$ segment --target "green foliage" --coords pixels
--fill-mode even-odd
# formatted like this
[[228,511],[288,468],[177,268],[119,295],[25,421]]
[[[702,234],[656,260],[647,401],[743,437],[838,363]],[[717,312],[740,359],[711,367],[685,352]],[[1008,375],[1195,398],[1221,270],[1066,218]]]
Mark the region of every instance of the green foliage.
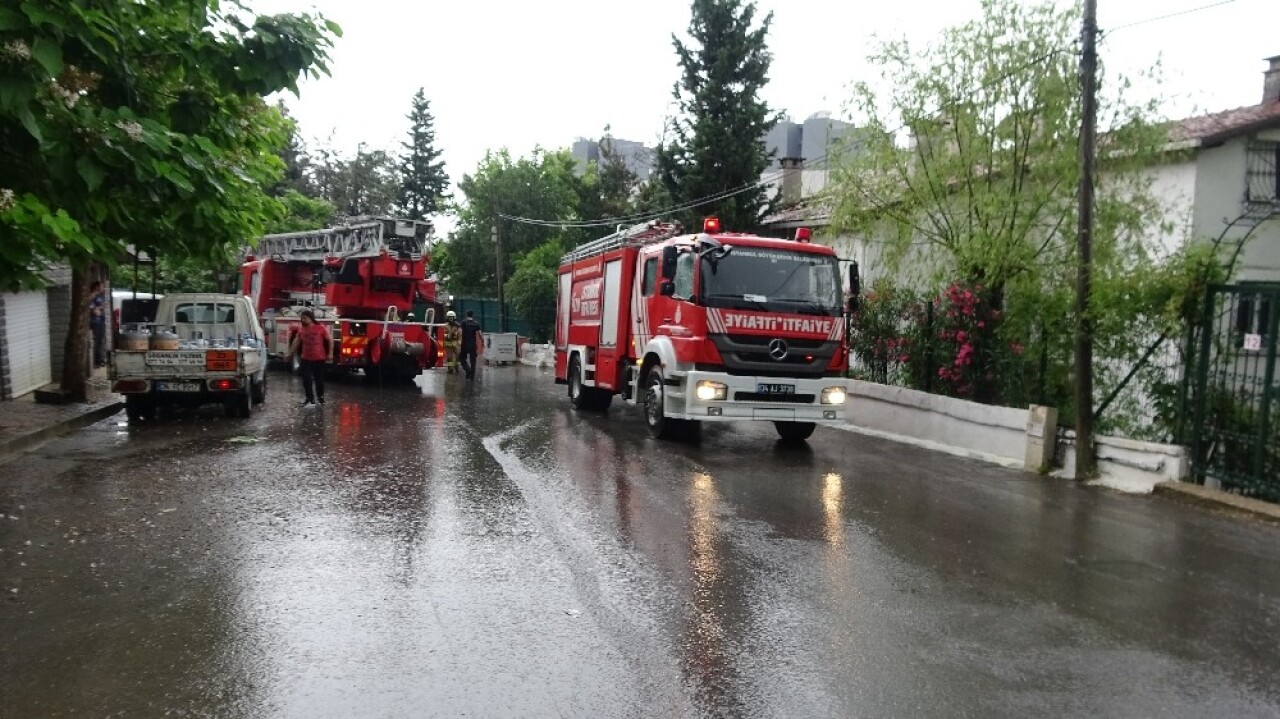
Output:
[[[682,73],[673,91],[681,115],[668,123],[669,138],[658,148],[658,173],[671,198],[680,203],[756,183],[769,162],[769,154],[761,138],[778,122],[778,117],[760,97],[773,58],[765,43],[772,20],[771,12],[756,26],[756,3],[739,0],[693,0],[688,33],[691,39],[689,45],[672,35]],[[697,213],[718,215],[725,227],[741,232],[754,229],[771,207],[765,188],[761,187],[697,209]],[[691,212],[680,218],[688,227],[697,225]]]
[[41,284],[44,266],[65,260],[80,268],[92,262],[113,263],[123,256],[127,243],[185,257],[214,260],[248,237],[257,237],[276,206],[263,190],[278,181],[282,168],[276,151],[286,142],[288,125],[277,110],[264,104],[262,95],[296,87],[298,77],[325,72],[326,53],[337,27],[319,17],[281,15],[241,20],[238,5],[170,0],[142,3],[87,3],[68,0],[26,0],[0,10],[0,206],[1,285],[10,289]]
[[[985,286],[991,310],[1000,313],[999,347],[1015,343],[1026,350],[1016,375],[1036,378],[1033,392],[996,377],[1006,401],[1043,401],[1058,405],[1064,420],[1074,415],[1072,377],[1079,128],[1081,111],[1074,44],[1079,28],[1079,10],[1048,1],[1028,5],[1017,0],[984,0],[978,18],[949,29],[921,51],[900,39],[879,44],[869,59],[881,69],[876,91],[868,82],[856,85],[852,106],[864,131],[837,153],[831,188],[837,228],[868,240],[884,250],[882,260],[901,281],[934,289],[956,281],[966,287]],[[1103,75],[1099,117],[1101,162],[1093,239],[1093,289],[1090,308],[1095,344],[1095,385],[1100,399],[1110,393],[1162,334],[1186,317],[1186,304],[1201,291],[1213,260],[1198,249],[1168,257],[1153,238],[1174,232],[1143,168],[1158,164],[1166,136],[1154,119],[1154,105],[1128,103],[1128,80]],[[1143,400],[1155,390],[1138,386],[1125,410],[1140,419]],[[997,375],[1012,365],[1004,359],[992,358]],[[899,128],[911,131],[911,143],[901,143]]]
[[360,142],[353,157],[347,158],[327,148],[320,150],[311,161],[315,166],[314,174],[318,196],[333,205],[340,216],[347,217],[366,215],[388,216],[393,214],[400,186],[399,168],[396,159],[385,151],[371,148]]
[[296,190],[290,189],[279,198],[281,212],[269,221],[265,229],[265,234],[271,234],[304,231],[332,226],[336,215],[335,206],[324,200],[311,198]]
[[272,189],[271,194],[278,197],[292,190],[309,197],[315,197],[319,194],[312,178],[312,162],[296,122],[289,114],[282,99],[276,107],[289,124],[289,135],[285,144],[281,149],[279,155],[284,164],[284,172],[279,182]]
[[444,163],[440,160],[441,150],[436,147],[434,120],[424,91],[421,87],[413,98],[411,111],[408,117],[410,123],[409,140],[402,145],[402,154],[399,161],[400,182],[397,207],[401,216],[420,220],[442,211],[449,195],[448,191],[449,179],[444,169]]
[[557,288],[556,271],[564,251],[559,242],[552,240],[527,253],[517,264],[515,272],[505,286],[506,298],[529,323],[532,342],[550,341],[555,318],[555,305]]
[[487,153],[474,174],[464,175],[459,185],[465,201],[458,209],[458,227],[448,240],[445,251],[436,253],[435,264],[449,290],[459,296],[496,296],[496,250],[490,230],[497,222],[502,233],[504,277],[512,277],[518,260],[530,251],[554,239],[569,247],[594,236],[593,232],[500,221],[499,214],[554,220],[577,220],[586,189],[585,181],[574,174],[574,158],[566,151],[547,151],[537,147],[529,157],[515,159],[504,149]]
[[[900,268],[919,259],[921,245],[928,249],[933,281],[955,278],[999,288],[1025,275],[1057,281],[1071,272],[1078,172],[1077,136],[1081,113],[1075,57],[1068,51],[1079,28],[1076,12],[1051,3],[1026,5],[1016,0],[983,0],[980,18],[950,29],[922,52],[902,40],[883,42],[869,59],[882,70],[883,95],[864,82],[856,86],[853,105],[868,130],[857,135],[857,146],[845,149],[833,175],[839,227],[883,239],[889,261]],[[1144,263],[1149,254],[1142,233],[1160,222],[1159,211],[1140,177],[1117,171],[1154,161],[1161,134],[1150,120],[1152,106],[1136,107],[1118,100],[1103,104],[1100,114],[1107,129],[1104,142],[1111,171],[1099,185],[1095,251],[1101,266],[1114,257]],[[894,132],[903,126],[915,136],[911,148],[902,148]]]

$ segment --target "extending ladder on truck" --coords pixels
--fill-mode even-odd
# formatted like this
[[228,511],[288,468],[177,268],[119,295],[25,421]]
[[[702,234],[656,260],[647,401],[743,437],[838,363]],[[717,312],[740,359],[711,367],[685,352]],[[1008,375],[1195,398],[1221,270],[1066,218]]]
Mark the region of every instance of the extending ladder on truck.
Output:
[[564,255],[561,261],[561,265],[603,254],[626,245],[641,245],[668,239],[682,233],[683,229],[680,223],[659,221],[656,220],[631,226],[596,240],[585,243]]
[[259,240],[256,248],[246,248],[245,254],[257,254],[284,261],[322,261],[329,258],[372,257],[385,251],[398,254],[406,254],[415,259],[425,252],[432,229],[431,223],[421,221],[390,218],[362,218],[352,218],[347,224],[324,229],[266,235]]

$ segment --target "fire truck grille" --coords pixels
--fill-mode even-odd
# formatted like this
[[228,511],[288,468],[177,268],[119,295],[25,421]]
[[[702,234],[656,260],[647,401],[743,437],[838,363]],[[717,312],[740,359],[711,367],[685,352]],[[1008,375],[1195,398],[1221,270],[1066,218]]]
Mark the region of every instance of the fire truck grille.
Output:
[[751,392],[734,392],[734,401],[759,402],[777,403],[788,404],[812,404],[815,398],[814,394],[770,395]]
[[839,345],[837,342],[796,338],[782,338],[788,349],[782,358],[771,356],[769,344],[774,338],[766,336],[724,335],[710,335],[729,374],[787,377],[815,378],[824,376]]

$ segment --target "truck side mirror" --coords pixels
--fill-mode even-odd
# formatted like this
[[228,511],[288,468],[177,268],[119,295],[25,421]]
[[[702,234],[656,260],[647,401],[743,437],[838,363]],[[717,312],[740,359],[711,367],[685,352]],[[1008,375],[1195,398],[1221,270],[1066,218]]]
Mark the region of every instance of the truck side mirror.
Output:
[[670,280],[664,280],[659,287],[659,294],[666,297],[672,297],[675,293],[675,283]]
[[669,245],[663,248],[662,256],[661,277],[665,280],[672,280],[675,278],[678,253],[678,249],[674,246]]

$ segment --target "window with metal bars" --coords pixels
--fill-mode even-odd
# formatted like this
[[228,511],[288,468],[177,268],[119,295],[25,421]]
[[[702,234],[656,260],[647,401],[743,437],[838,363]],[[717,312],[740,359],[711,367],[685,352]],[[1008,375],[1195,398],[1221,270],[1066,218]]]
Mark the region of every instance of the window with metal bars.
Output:
[[1280,174],[1276,171],[1280,162],[1280,142],[1254,142],[1248,147],[1246,189],[1246,204],[1252,207],[1280,207]]

